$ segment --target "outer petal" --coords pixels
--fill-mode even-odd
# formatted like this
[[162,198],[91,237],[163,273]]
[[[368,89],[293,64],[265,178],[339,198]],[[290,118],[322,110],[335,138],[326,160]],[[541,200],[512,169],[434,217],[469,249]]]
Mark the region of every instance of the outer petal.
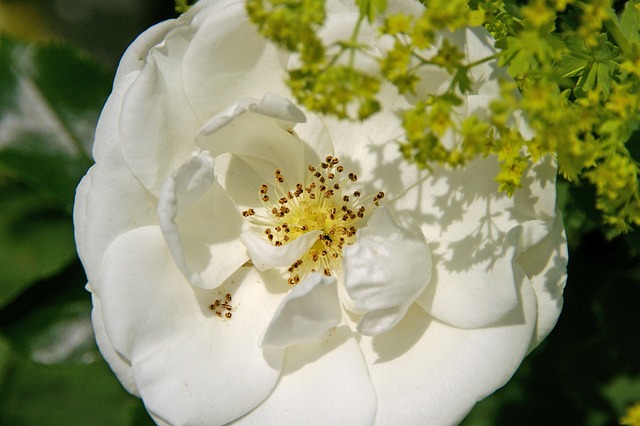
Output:
[[146,63],[145,59],[150,50],[155,46],[162,43],[163,38],[172,30],[178,26],[188,26],[193,20],[197,20],[202,13],[203,9],[215,9],[217,4],[222,3],[215,0],[201,0],[190,9],[189,12],[182,15],[177,19],[173,19],[161,22],[151,27],[135,39],[133,43],[128,47],[119,64],[114,84],[115,88],[120,85],[120,81],[124,76],[133,71],[138,71],[142,69]]
[[374,423],[376,411],[376,395],[368,375],[368,371],[357,342],[348,327],[342,326],[336,329],[330,337],[320,342],[290,346],[287,350],[280,380],[270,397],[254,410],[234,424],[243,425],[294,425],[317,426],[335,425],[354,426],[368,426]]
[[[499,193],[494,179],[498,166],[492,158],[474,161],[461,170],[435,169],[433,175],[411,189],[393,205],[396,209],[409,211],[420,225],[429,242],[435,267],[432,282],[418,302],[432,315],[455,326],[466,328],[484,327],[496,321],[513,307],[517,300],[512,271],[514,257],[529,247],[518,247],[515,241],[506,240],[507,233],[526,221],[553,221],[555,214],[555,166],[550,160],[545,160],[531,168],[526,174],[522,193],[511,198]],[[546,232],[551,228],[545,224]]]
[[536,332],[531,349],[536,346],[550,333],[557,321],[563,305],[563,291],[567,277],[566,269],[568,258],[566,237],[562,220],[558,211],[558,216],[552,225],[550,232],[536,245],[522,253],[517,259],[517,263],[523,268],[530,280],[537,297],[538,307],[538,318]]
[[135,72],[127,76],[110,96],[101,114],[97,128],[93,154],[97,162],[89,171],[77,188],[73,215],[74,219],[75,238],[78,251],[87,275],[92,285],[97,285],[104,253],[113,240],[123,233],[136,227],[156,223],[155,201],[128,169],[123,159],[118,140],[119,127],[118,118],[121,112],[122,97],[135,77]]
[[507,382],[515,371],[528,350],[536,320],[536,299],[529,283],[520,270],[518,274],[520,304],[518,308],[493,327],[484,329],[465,330],[452,327],[437,321],[414,305],[402,322],[390,332],[373,338],[364,337],[361,343],[378,398],[378,413],[376,419],[377,425],[404,424],[457,425],[478,400],[482,399]]
[[226,282],[224,291],[233,292],[233,303],[237,306],[232,319],[226,321],[218,319],[208,306],[222,293],[191,287],[173,263],[158,227],[143,227],[127,233],[114,242],[106,253],[103,282],[96,294],[102,302],[104,322],[108,336],[115,350],[130,360],[135,382],[148,410],[170,424],[219,424],[231,421],[252,409],[268,396],[278,378],[284,351],[275,349],[261,350],[256,346],[263,326],[273,313],[282,296],[267,292],[261,279],[249,268],[245,268]]
[[278,51],[274,45],[258,34],[256,26],[248,22],[244,1],[235,2],[210,2],[219,6],[210,8],[193,22],[199,26],[182,61],[184,76],[184,89],[193,110],[201,122],[204,122],[238,100],[247,97],[259,98],[269,91],[288,97],[289,90],[284,85],[285,74],[282,64],[288,54]]
[[132,44],[128,47],[120,61],[114,81],[114,87],[118,88],[126,75],[132,72],[140,71],[146,63],[145,59],[150,50],[155,46],[161,43],[164,37],[179,24],[178,20],[168,20],[159,23],[151,27],[136,38]]
[[120,142],[125,160],[138,179],[152,194],[157,195],[166,177],[191,157],[192,152],[197,148],[194,143],[194,138],[201,125],[194,115],[184,93],[182,69],[183,55],[193,35],[193,28],[186,26],[178,26],[167,34],[161,43],[153,47],[148,53],[145,64],[125,95],[120,116]]
[[194,285],[210,289],[218,286],[249,259],[245,248],[238,238],[242,230],[242,219],[236,207],[219,185],[215,184],[213,159],[206,152],[194,153],[193,158],[182,166],[174,176],[169,177],[163,186],[158,206],[158,216],[161,228],[177,266]]
[[296,344],[316,341],[325,336],[329,330],[340,323],[342,316],[337,289],[337,280],[333,277],[324,277],[318,273],[314,273],[293,288],[281,303],[269,324],[261,340],[260,347],[284,347]]
[[102,311],[100,299],[92,294],[92,303],[93,307],[91,317],[97,345],[102,355],[125,389],[133,395],[141,397],[134,381],[130,362],[116,351],[113,347],[107,335],[102,315]]

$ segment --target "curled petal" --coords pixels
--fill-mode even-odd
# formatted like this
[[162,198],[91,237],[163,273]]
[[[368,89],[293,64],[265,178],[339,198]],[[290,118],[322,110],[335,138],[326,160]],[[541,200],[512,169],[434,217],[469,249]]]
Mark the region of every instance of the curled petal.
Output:
[[364,334],[373,335],[382,333],[393,327],[401,320],[409,306],[423,291],[429,282],[431,275],[431,255],[422,232],[415,222],[408,218],[401,222],[393,218],[389,207],[380,207],[372,214],[366,227],[358,231],[356,243],[344,249],[344,278],[346,290],[357,311],[365,314],[358,325],[358,330]]
[[290,265],[302,257],[318,239],[322,232],[318,231],[310,231],[290,242],[281,246],[275,246],[262,237],[257,235],[252,231],[245,231],[240,236],[240,240],[246,246],[252,261],[257,268],[263,271],[272,268],[285,267]]
[[261,347],[284,347],[300,343],[316,341],[327,335],[328,330],[338,325],[342,317],[337,289],[337,280],[333,277],[324,277],[318,273],[314,273],[295,286],[281,303],[263,335],[261,342]]
[[238,239],[242,228],[241,217],[233,203],[219,185],[215,184],[213,158],[206,152],[202,151],[197,153],[177,171],[175,175],[168,178],[162,188],[158,204],[158,220],[169,248],[178,267],[192,284],[205,288],[214,288],[218,286],[244,263],[248,257],[245,249]]
[[287,99],[272,93],[267,93],[261,101],[256,99],[247,98],[230,107],[213,117],[205,124],[201,130],[201,134],[205,136],[209,135],[217,131],[231,123],[234,119],[248,111],[268,117],[277,119],[280,126],[283,130],[288,130],[296,123],[302,123],[306,121],[306,116],[294,103]]
[[209,152],[215,157],[227,153],[239,156],[249,163],[259,159],[259,163],[253,166],[260,176],[263,182],[274,182],[274,170],[279,169],[287,181],[302,182],[305,170],[304,150],[301,142],[292,131],[294,123],[306,120],[304,114],[287,99],[268,93],[262,100],[245,99],[235,104],[211,118],[202,128],[197,138],[198,145]]

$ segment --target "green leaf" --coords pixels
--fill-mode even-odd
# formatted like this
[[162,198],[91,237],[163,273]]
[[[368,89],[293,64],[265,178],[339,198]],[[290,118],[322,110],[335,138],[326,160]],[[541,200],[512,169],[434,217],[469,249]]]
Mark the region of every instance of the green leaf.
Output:
[[563,40],[570,53],[562,57],[555,65],[557,71],[561,77],[579,77],[575,91],[579,96],[583,96],[590,91],[596,91],[606,98],[610,95],[611,80],[617,68],[616,60],[620,54],[620,50],[608,41],[605,33],[599,37],[597,46],[591,49],[586,46],[583,39],[574,33],[568,33]]
[[620,416],[624,414],[626,408],[632,404],[640,401],[640,375],[636,375],[635,377],[631,377],[624,375],[619,375],[612,380],[612,381],[602,388],[602,394],[611,404],[615,409],[618,415]]
[[583,74],[589,62],[589,57],[582,54],[586,49],[583,39],[574,33],[568,33],[563,39],[563,41],[571,53],[563,55],[559,60],[554,63],[554,67],[556,71],[561,78],[578,77]]
[[82,364],[100,359],[100,355],[96,346],[90,315],[92,306],[88,294],[85,293],[85,300],[67,301],[45,305],[6,327],[7,336],[18,350],[27,358],[35,362],[46,365],[63,364]]
[[3,307],[33,282],[56,273],[76,258],[72,225],[70,217],[44,201],[41,196],[23,185],[9,182],[0,183],[0,269],[2,277],[0,281],[0,307]]
[[86,170],[91,164],[91,149],[96,122],[110,89],[110,76],[103,68],[69,47],[61,45],[32,45],[19,42],[6,36],[0,36],[0,154],[0,175],[9,175],[14,179],[25,183],[63,208],[70,212],[73,200],[73,190]]
[[139,416],[138,412],[140,404],[138,400],[124,391],[116,378],[103,361],[87,365],[68,365],[42,366],[15,356],[10,369],[6,373],[3,381],[0,385],[0,424],[11,425],[81,425],[86,426],[133,425]]
[[620,18],[620,28],[627,41],[634,44],[640,45],[640,10],[638,7],[638,2],[634,0],[628,2]]
[[11,366],[11,350],[9,342],[0,335],[0,389],[5,377]]

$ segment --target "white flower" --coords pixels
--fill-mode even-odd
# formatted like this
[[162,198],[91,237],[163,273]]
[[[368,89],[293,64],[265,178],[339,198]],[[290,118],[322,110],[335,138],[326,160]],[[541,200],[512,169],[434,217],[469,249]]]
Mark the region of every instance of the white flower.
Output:
[[[87,274],[94,304],[93,321],[100,350],[126,389],[141,398],[158,424],[243,424],[450,424],[459,421],[475,403],[506,383],[525,356],[553,327],[561,309],[567,255],[562,222],[555,210],[555,164],[547,159],[526,172],[523,188],[511,199],[497,192],[495,161],[479,159],[461,170],[421,172],[403,162],[395,142],[403,133],[396,111],[410,102],[385,88],[385,109],[363,123],[338,122],[303,111],[292,102],[283,81],[287,65],[296,61],[259,36],[247,20],[242,1],[202,1],[186,15],[151,28],[136,40],[122,59],[112,92],[99,122],[94,149],[95,164],[78,188],[75,212],[77,246]],[[473,68],[474,94],[467,97],[461,115],[482,114],[497,91],[495,62]],[[352,4],[330,0],[324,36],[330,39],[350,31],[357,15]],[[491,53],[489,36],[479,28],[450,35],[472,61]],[[395,2],[395,7],[419,7],[413,3]],[[441,76],[433,76],[434,88],[443,82]]]

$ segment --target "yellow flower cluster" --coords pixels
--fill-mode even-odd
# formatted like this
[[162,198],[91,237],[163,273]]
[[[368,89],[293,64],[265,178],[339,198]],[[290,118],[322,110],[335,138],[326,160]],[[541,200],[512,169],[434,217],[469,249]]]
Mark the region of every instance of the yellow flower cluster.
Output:
[[[402,113],[405,136],[399,143],[406,159],[420,167],[443,164],[453,167],[462,166],[477,155],[495,155],[502,166],[496,177],[501,190],[511,195],[521,184],[522,173],[545,154],[557,157],[560,172],[566,179],[578,183],[585,181],[594,186],[596,206],[603,214],[603,221],[618,233],[640,224],[639,167],[629,148],[629,141],[637,141],[640,124],[640,11],[638,0],[631,0],[623,10],[614,11],[612,0],[530,0],[526,3],[504,0],[423,0],[426,7],[421,16],[398,14],[384,15],[386,0],[355,0],[361,12],[350,39],[325,46],[316,33],[324,22],[324,3],[316,0],[248,0],[247,7],[250,16],[262,33],[284,47],[301,55],[301,67],[291,70],[288,82],[298,101],[306,107],[321,113],[356,120],[366,118],[380,109],[378,93],[384,81],[394,84],[399,92],[416,95],[422,67],[438,67],[451,76],[451,85],[445,93],[420,94],[412,107]],[[497,56],[499,64],[506,67],[513,80],[502,82],[502,96],[491,105],[491,117],[456,119],[456,108],[471,89],[469,73],[472,68]],[[472,63],[464,63],[464,54],[447,41],[435,45],[437,33],[483,24],[494,37],[499,54]],[[377,56],[379,72],[368,74],[356,68],[353,60],[356,54],[372,55],[368,47],[357,43],[361,23],[378,19],[381,37],[392,37],[394,45]],[[512,128],[516,117],[524,118],[535,135],[528,140]],[[442,141],[453,134],[459,143],[445,146]]]
[[620,425],[633,426],[640,426],[640,402],[639,402],[628,408],[624,416],[620,420]]

